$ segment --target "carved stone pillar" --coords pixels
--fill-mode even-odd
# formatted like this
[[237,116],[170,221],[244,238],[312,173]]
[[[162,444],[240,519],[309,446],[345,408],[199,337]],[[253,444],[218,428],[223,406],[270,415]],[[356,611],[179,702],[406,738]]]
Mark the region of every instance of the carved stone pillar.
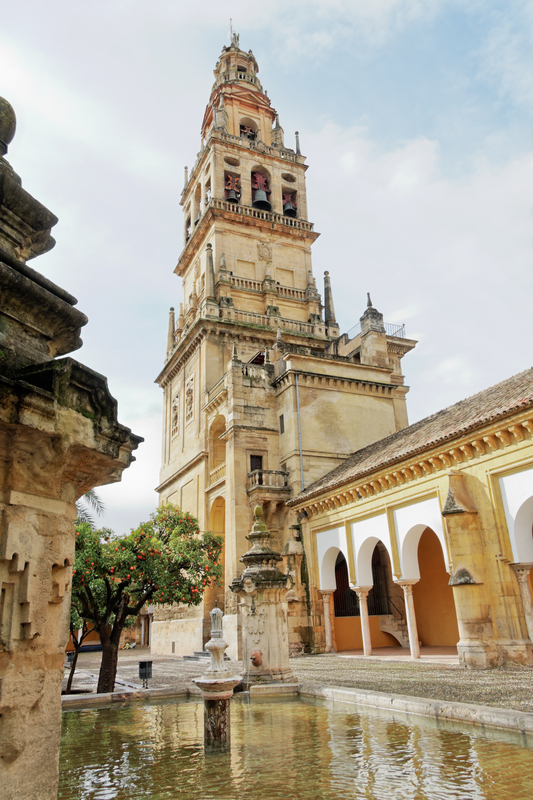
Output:
[[510,565],[514,571],[517,577],[527,630],[530,641],[533,641],[533,605],[528,578],[530,571],[533,566],[533,563],[516,563]]
[[414,659],[420,658],[420,649],[414,605],[413,590],[413,585],[418,581],[414,581],[407,583],[401,583],[404,594],[404,596],[406,611],[406,617],[410,647],[411,657]]
[[[49,232],[58,219],[22,188],[20,179],[0,154],[0,297],[0,500],[0,730],[1,796],[7,800],[54,800],[57,796],[59,745],[61,728],[61,685],[69,621],[72,566],[74,562],[76,499],[93,487],[119,480],[141,439],[117,422],[117,401],[110,395],[105,378],[69,357],[59,358],[81,347],[80,333],[88,318],[76,308],[77,299],[26,264],[26,260],[50,250],[55,243]],[[7,102],[0,98],[0,153],[5,153],[14,133],[15,114]]]
[[364,655],[368,656],[372,655],[372,648],[368,610],[367,597],[371,587],[356,587],[355,589],[359,601],[361,625]]
[[321,593],[323,601],[324,625],[325,630],[326,646],[325,651],[326,653],[335,652],[333,645],[333,641],[330,612],[330,595],[333,594],[333,590],[322,590]]

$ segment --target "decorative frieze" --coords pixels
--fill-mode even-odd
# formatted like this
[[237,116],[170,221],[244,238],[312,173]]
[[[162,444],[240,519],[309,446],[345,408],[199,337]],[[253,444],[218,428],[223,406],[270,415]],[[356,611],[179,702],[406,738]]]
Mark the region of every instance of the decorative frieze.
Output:
[[490,454],[495,451],[509,447],[525,440],[528,434],[533,434],[533,419],[527,419],[498,430],[459,445],[445,449],[421,460],[413,460],[403,467],[379,474],[348,489],[344,486],[336,492],[333,489],[327,498],[306,503],[302,508],[310,515],[314,515],[367,499],[379,494],[443,471],[456,468],[474,459]]

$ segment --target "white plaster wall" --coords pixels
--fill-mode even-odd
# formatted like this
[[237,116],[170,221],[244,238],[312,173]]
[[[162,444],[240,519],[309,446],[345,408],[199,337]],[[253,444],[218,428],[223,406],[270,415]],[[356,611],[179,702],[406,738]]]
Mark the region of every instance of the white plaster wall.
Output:
[[344,526],[330,530],[321,532],[316,534],[316,539],[319,568],[320,590],[336,590],[335,573],[335,563],[338,553],[335,549],[332,553],[327,553],[333,548],[342,551],[348,564],[348,552],[345,527]]
[[372,553],[377,543],[380,539],[387,549],[392,565],[392,554],[390,534],[386,513],[378,515],[352,523],[351,530],[356,572],[356,585],[366,587],[373,585],[373,579],[371,565]]
[[420,576],[417,552],[419,540],[425,528],[430,527],[436,534],[441,544],[446,569],[449,571],[449,565],[443,523],[440,506],[437,497],[432,497],[394,510],[394,518],[396,533],[400,554],[400,560],[403,580],[418,580]]
[[223,638],[229,644],[226,652],[232,661],[238,661],[241,657],[239,644],[240,630],[240,622],[238,614],[233,614],[231,615],[224,615],[223,622]]
[[531,527],[533,519],[533,469],[528,469],[507,476],[501,477],[499,481],[509,535],[513,552],[513,560],[518,563],[533,563],[533,540]]
[[[195,618],[153,622],[151,630],[151,654],[160,654],[192,655],[196,651],[203,650],[203,618]],[[174,651],[172,646],[174,642]]]

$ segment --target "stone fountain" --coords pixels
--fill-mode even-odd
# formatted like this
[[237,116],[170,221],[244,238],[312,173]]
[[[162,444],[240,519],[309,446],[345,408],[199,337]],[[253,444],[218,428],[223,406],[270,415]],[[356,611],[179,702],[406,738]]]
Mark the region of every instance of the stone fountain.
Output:
[[229,748],[230,740],[230,703],[235,686],[241,681],[241,676],[231,675],[224,662],[224,654],[228,645],[223,638],[223,613],[216,605],[210,613],[211,619],[211,638],[205,647],[210,653],[211,657],[210,665],[202,677],[192,680],[201,691],[204,702],[204,741],[206,752]]
[[288,612],[288,602],[293,585],[292,579],[278,568],[277,564],[283,558],[270,547],[271,537],[268,529],[262,518],[262,507],[256,506],[254,510],[254,522],[251,532],[246,537],[252,546],[240,559],[246,567],[241,575],[232,582],[230,589],[239,595],[242,615],[243,664],[245,673],[243,677],[245,689],[257,694],[278,694],[297,693],[298,683],[289,665]]

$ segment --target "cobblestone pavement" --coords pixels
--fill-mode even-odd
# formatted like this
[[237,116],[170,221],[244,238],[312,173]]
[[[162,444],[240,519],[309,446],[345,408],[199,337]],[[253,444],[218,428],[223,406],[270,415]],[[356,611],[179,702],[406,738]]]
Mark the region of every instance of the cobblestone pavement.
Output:
[[[456,702],[473,703],[533,713],[533,668],[516,666],[487,670],[473,671],[454,666],[357,658],[329,654],[295,658],[289,663],[299,681],[320,686],[339,686]],[[181,657],[151,655],[146,648],[120,652],[117,679],[128,685],[140,688],[141,682],[138,677],[138,660],[148,659],[153,661],[153,677],[149,684],[150,688],[192,689],[192,678],[200,676],[207,668],[208,662],[184,661]],[[74,685],[75,690],[95,691],[101,653],[83,653],[79,658]],[[241,662],[228,662],[229,668],[237,674],[242,674]],[[116,691],[125,687],[117,683]]]

